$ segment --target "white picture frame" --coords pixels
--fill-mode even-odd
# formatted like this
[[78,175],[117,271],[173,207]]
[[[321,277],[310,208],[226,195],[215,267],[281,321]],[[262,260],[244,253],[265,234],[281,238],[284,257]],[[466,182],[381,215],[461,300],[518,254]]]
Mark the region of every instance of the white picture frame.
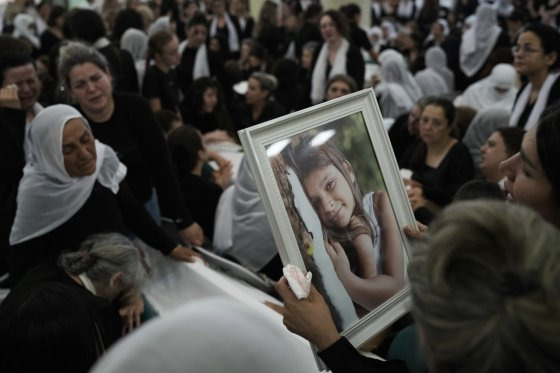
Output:
[[[401,229],[406,225],[415,226],[415,221],[373,89],[367,89],[327,102],[239,131],[239,136],[253,173],[283,264],[294,264],[304,271],[310,267],[320,274],[321,286],[317,288],[328,300],[331,310],[335,309],[337,324],[341,333],[356,347],[362,346],[410,310],[409,290],[406,269],[413,244]],[[299,156],[317,148],[327,154],[334,147],[346,158],[337,170],[331,167],[309,172],[304,170],[308,162]],[[354,283],[374,284],[368,281],[383,281],[381,275],[388,277],[392,296],[383,301],[359,292]],[[335,246],[339,248],[344,245],[350,249],[344,252],[357,252],[357,268],[353,272],[355,279],[343,264],[338,273],[331,258]],[[360,220],[359,205],[365,210],[370,202],[356,203],[356,195],[367,195],[373,196],[373,213]],[[350,188],[355,198],[350,199],[347,191],[338,202],[328,195],[335,192],[331,185]],[[363,258],[375,258],[377,273],[364,275],[373,266],[365,267]],[[349,237],[353,234],[366,238],[367,245],[362,245],[357,238],[340,239],[337,235],[341,229]],[[378,213],[383,205],[381,198],[388,198],[390,209],[384,209],[393,215],[394,221],[384,212]],[[359,232],[367,226],[371,229],[370,245],[366,235]],[[357,192],[370,189],[374,191],[363,194]],[[395,242],[397,236],[399,243],[388,246],[388,242]],[[331,213],[329,203],[336,207]],[[380,233],[379,226],[388,234]],[[377,254],[369,255],[379,247]],[[359,304],[370,304],[366,308]]]

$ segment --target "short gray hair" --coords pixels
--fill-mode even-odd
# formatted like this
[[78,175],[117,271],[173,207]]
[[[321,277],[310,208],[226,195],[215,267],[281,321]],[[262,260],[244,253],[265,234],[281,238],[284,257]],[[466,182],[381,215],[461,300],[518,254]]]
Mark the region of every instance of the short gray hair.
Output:
[[58,260],[59,266],[72,275],[86,274],[89,279],[104,286],[108,286],[113,275],[119,272],[123,274],[122,279],[126,295],[137,294],[144,283],[147,276],[146,270],[143,265],[138,248],[134,245],[130,239],[119,233],[106,233],[104,234],[97,234],[90,236],[83,241],[77,252],[70,252],[61,254]]
[[453,204],[444,211],[433,225],[424,246],[416,249],[409,266],[414,316],[432,351],[435,362],[447,365],[453,372],[500,372],[523,371],[554,372],[560,365],[560,359],[557,353],[560,349],[560,319],[557,314],[560,307],[560,232],[530,209],[501,202],[480,200]]
[[110,69],[107,60],[98,50],[93,47],[80,42],[69,42],[61,47],[58,65],[59,86],[64,90],[69,91],[69,73],[75,66],[87,63],[91,63],[95,65],[105,72],[109,73]]

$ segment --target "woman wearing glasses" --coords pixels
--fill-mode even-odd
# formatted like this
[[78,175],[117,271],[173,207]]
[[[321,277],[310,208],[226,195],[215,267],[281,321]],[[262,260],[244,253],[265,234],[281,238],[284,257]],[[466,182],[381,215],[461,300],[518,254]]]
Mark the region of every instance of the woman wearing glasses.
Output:
[[533,23],[526,26],[518,38],[512,50],[514,55],[514,67],[524,81],[517,94],[510,120],[510,126],[516,126],[527,130],[536,124],[544,109],[552,103],[560,99],[560,82],[558,78],[560,65],[560,33],[550,26],[539,23]]

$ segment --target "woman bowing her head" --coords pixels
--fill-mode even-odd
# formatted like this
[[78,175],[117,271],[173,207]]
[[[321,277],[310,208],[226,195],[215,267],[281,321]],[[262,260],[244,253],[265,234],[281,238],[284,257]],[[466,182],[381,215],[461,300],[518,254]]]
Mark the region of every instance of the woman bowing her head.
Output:
[[31,132],[32,154],[24,169],[24,174],[18,190],[16,215],[10,236],[10,274],[14,285],[25,272],[36,264],[55,260],[62,251],[75,251],[86,237],[94,233],[107,232],[134,233],[151,246],[177,259],[192,261],[193,252],[169,240],[151,218],[143,207],[134,197],[124,179],[128,170],[119,160],[112,148],[96,140],[86,119],[73,107],[65,105],[55,105],[45,109],[33,119]]

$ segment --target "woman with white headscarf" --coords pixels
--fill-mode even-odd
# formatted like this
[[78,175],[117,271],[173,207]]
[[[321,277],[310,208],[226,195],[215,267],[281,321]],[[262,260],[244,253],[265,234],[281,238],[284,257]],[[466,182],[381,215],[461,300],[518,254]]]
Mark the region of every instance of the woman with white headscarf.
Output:
[[395,83],[402,87],[406,92],[408,97],[412,100],[413,103],[425,95],[422,90],[410,72],[407,66],[403,55],[397,51],[392,49],[387,49],[380,54],[378,59],[381,65],[380,74],[381,82],[391,83]]
[[93,373],[111,373],[129,371],[140,373],[158,371],[168,373],[220,372],[241,373],[251,372],[258,373],[276,373],[293,372],[306,373],[319,371],[307,342],[300,341],[283,327],[280,316],[258,304],[245,305],[230,298],[209,298],[185,305],[169,316],[154,321],[122,341],[110,352],[94,366]]
[[[407,83],[409,74],[405,66],[403,61],[397,58],[393,58],[385,61],[381,66],[380,73],[381,82],[376,86],[375,91],[378,97],[381,111],[384,117],[389,118],[395,118],[411,110],[414,104],[422,95],[415,93],[421,91],[414,81],[415,88],[411,85]],[[414,94],[414,99],[410,94]]]
[[148,38],[145,33],[137,29],[130,28],[122,35],[120,43],[121,48],[129,52],[133,57],[138,77],[139,85],[141,88],[146,68],[146,58],[148,47]]
[[40,40],[35,31],[36,27],[34,17],[26,13],[20,13],[15,17],[14,22],[14,27],[13,36],[17,38],[21,38],[26,40],[31,43],[34,49],[41,49]]
[[434,71],[440,75],[444,80],[447,86],[448,91],[450,92],[454,91],[455,81],[455,77],[453,71],[447,67],[447,56],[445,52],[440,46],[435,46],[430,48],[426,52],[425,57],[426,67]]
[[463,34],[459,52],[459,64],[462,71],[467,77],[476,80],[478,75],[483,69],[489,60],[492,54],[497,48],[509,46],[507,36],[499,26],[495,11],[490,4],[483,3],[477,9],[474,24],[467,30]]
[[499,106],[509,111],[512,107],[514,102],[517,89],[515,85],[516,73],[512,65],[506,64],[498,64],[493,69],[489,76],[471,85],[459,96],[454,99],[454,106],[469,106],[477,110],[492,106]]
[[446,94],[450,91],[448,85],[441,75],[435,70],[428,65],[424,70],[417,72],[414,77],[417,83],[425,96],[434,96]]
[[94,233],[114,231],[123,233],[133,232],[151,246],[174,258],[190,261],[193,252],[168,239],[147,213],[143,206],[136,200],[125,182],[126,168],[111,148],[95,140],[86,119],[73,107],[66,105],[53,105],[41,111],[32,122],[30,133],[32,152],[19,186],[17,198],[17,210],[10,236],[10,278],[14,285],[26,271],[36,264],[55,260],[62,251],[75,251],[86,237]]

